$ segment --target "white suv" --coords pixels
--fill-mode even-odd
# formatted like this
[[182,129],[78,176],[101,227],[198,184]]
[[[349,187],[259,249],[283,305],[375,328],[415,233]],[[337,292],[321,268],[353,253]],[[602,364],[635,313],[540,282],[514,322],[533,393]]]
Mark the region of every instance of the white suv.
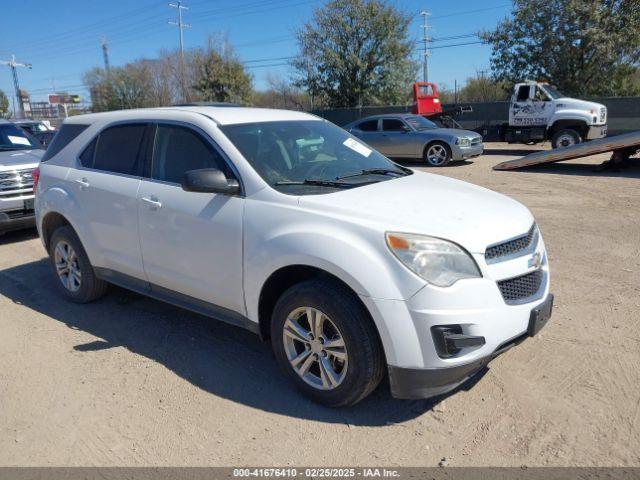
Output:
[[354,404],[373,391],[387,373],[393,395],[400,398],[424,398],[448,392],[480,370],[500,352],[539,330],[550,317],[552,305],[546,251],[531,213],[518,202],[482,188],[440,176],[412,171],[392,162],[335,125],[306,113],[264,109],[189,106],[92,114],[68,118],[40,164],[36,197],[37,227],[50,257],[56,285],[67,299],[78,302],[95,301],[113,283],[250,330],[271,341],[278,362],[299,389],[315,400],[333,407]]

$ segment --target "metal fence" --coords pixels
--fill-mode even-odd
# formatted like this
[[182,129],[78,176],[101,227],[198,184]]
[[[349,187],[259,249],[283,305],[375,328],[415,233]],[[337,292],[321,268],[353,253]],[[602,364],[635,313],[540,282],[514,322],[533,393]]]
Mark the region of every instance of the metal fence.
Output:
[[[610,98],[594,98],[589,100],[603,104],[608,108],[608,125],[609,135],[616,135],[640,130],[640,97],[612,97]],[[491,140],[492,134],[497,132],[497,126],[508,122],[509,102],[486,102],[484,103],[471,103],[472,111],[457,116],[456,120],[462,127],[473,130],[486,132],[487,140]],[[411,105],[403,106],[387,106],[317,110],[312,112],[340,126],[342,126],[357,119],[372,115],[391,113],[411,112]],[[454,107],[451,105],[444,105],[443,108]]]

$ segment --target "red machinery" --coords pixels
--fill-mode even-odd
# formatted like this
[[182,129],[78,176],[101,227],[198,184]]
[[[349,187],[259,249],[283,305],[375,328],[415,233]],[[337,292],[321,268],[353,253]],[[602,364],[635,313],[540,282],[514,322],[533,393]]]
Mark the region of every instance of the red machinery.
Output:
[[434,83],[426,82],[415,82],[413,85],[413,104],[412,113],[427,117],[442,114],[442,109],[438,93],[437,87]]
[[470,106],[463,107],[459,106],[443,110],[439,97],[437,87],[434,83],[426,82],[415,82],[413,85],[413,102],[412,113],[420,115],[438,123],[442,126],[450,128],[462,128],[453,117],[472,111]]

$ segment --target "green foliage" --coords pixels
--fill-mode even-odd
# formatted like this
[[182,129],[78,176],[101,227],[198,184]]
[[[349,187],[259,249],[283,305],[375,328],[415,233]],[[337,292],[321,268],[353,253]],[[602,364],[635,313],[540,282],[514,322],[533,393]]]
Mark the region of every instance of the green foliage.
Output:
[[312,21],[306,24],[297,34],[299,46],[299,56],[292,63],[298,74],[297,84],[305,89],[314,99],[315,106],[322,105],[330,107],[349,107],[366,105],[406,103],[410,94],[410,85],[415,77],[417,66],[410,58],[413,44],[407,33],[412,17],[379,0],[332,0],[322,7],[316,9]]
[[482,37],[492,45],[492,66],[495,76],[512,84],[526,79],[546,81],[556,85],[561,91],[574,96],[587,95],[630,95],[638,92],[637,67],[640,60],[640,7],[638,0],[514,0],[512,16],[502,21],[494,31],[482,33]]
[[196,50],[193,55],[193,67],[195,71],[193,89],[199,98],[204,101],[247,103],[251,102],[252,88],[252,79],[227,43],[223,43],[220,47],[214,48],[211,42],[206,50]]
[[4,118],[6,117],[8,118],[10,114],[9,111],[9,100],[5,93],[1,90],[0,91],[0,118]]

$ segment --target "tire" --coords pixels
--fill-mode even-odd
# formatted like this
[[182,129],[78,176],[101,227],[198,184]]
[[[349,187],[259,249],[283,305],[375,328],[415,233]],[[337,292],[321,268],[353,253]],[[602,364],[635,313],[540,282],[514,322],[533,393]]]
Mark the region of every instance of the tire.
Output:
[[108,283],[96,277],[94,270],[84,249],[75,231],[69,226],[62,226],[55,230],[49,243],[49,257],[55,283],[58,290],[64,298],[76,303],[87,303],[102,297],[106,292]]
[[[285,373],[300,391],[315,402],[332,407],[340,407],[354,405],[375,390],[384,376],[385,362],[383,351],[376,329],[368,314],[350,291],[330,279],[313,279],[290,287],[278,300],[273,312],[271,324],[271,339],[274,352],[278,363]],[[310,340],[307,335],[314,329],[310,326],[307,311],[317,319],[323,318],[321,330],[322,334]],[[330,374],[323,375],[323,366],[329,364]],[[297,328],[298,335],[292,333],[292,318]],[[297,371],[292,364],[292,358],[299,364]],[[307,336],[306,343],[300,340],[300,334]],[[344,348],[340,348],[341,340]]]
[[442,167],[446,166],[451,162],[452,154],[450,146],[446,143],[441,141],[436,141],[429,144],[425,148],[423,158],[429,166],[438,167]]
[[582,139],[580,135],[576,130],[572,129],[563,129],[558,131],[553,135],[552,140],[552,148],[565,148],[571,146],[576,145],[582,142]]

